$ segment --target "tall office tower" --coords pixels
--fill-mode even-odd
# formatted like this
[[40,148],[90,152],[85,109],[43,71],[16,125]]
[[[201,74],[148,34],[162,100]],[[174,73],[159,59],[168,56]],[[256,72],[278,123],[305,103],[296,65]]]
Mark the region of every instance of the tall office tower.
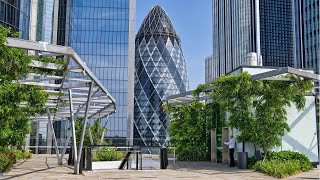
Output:
[[59,0],[59,2],[55,2],[55,6],[60,8],[56,11],[59,16],[55,16],[54,23],[58,27],[54,27],[54,33],[53,37],[58,37],[54,41],[58,44],[72,47],[91,70],[116,99],[117,107],[116,113],[110,116],[104,123],[108,129],[107,136],[122,139],[123,143],[133,139],[133,111],[134,59],[134,44],[135,22],[135,0],[96,0],[92,1],[78,0],[66,1],[68,0]]
[[304,39],[304,62],[305,68],[313,69],[317,74],[320,73],[319,68],[320,70],[320,62],[319,64],[320,56],[320,19],[319,21],[320,13],[319,0],[302,0],[302,5],[304,12],[302,15],[304,24],[304,31],[303,35]]
[[[37,1],[37,20],[36,37],[36,41],[43,41],[51,44],[52,43],[53,27],[54,7],[54,1],[56,0],[36,0]],[[34,0],[32,0],[32,1],[36,1]]]
[[154,146],[161,146],[170,139],[167,130],[169,119],[168,114],[164,113],[162,107],[162,102],[167,96],[177,94],[184,92],[188,89],[188,80],[185,61],[181,47],[181,42],[173,26],[171,21],[165,11],[158,5],[151,9],[145,18],[137,34],[135,41],[136,45],[135,56],[135,75],[134,98],[134,131],[135,145]]
[[217,63],[214,63],[212,54],[211,56],[206,57],[205,60],[205,83],[207,84],[212,82],[217,75],[213,74],[217,72],[218,71],[214,71],[217,69]]
[[[56,35],[54,38],[54,15],[57,14],[58,6],[54,4],[59,3],[59,0],[30,0],[30,28],[29,39],[32,41],[42,41],[43,43],[56,44]],[[26,140],[26,147],[28,147],[35,153],[47,153],[49,154],[54,152],[52,136],[53,133],[49,127],[47,121],[38,121],[31,123],[31,128],[32,130]],[[64,144],[67,133],[67,129],[69,128],[69,121],[62,121],[58,120],[53,122],[54,129],[57,140],[58,146],[63,146]],[[44,56],[47,54],[40,52],[29,51],[29,55],[38,55],[40,54]]]
[[29,33],[30,13],[30,0],[0,0],[0,25],[4,26],[5,27],[10,27],[13,32],[19,32],[19,38],[24,39],[29,39]]
[[274,66],[276,67],[295,66],[296,53],[301,51],[301,47],[295,45],[299,42],[295,39],[298,35],[295,27],[300,25],[295,23],[295,1],[289,0],[243,0],[239,1],[219,0],[213,0],[213,58],[213,63],[217,64],[215,71],[214,79],[227,73],[242,65],[248,65],[248,54],[252,52],[257,53],[257,60],[264,66]]

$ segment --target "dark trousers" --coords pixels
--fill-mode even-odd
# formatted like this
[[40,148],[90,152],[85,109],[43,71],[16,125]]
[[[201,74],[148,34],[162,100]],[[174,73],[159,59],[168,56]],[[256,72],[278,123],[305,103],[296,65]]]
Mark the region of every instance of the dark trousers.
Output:
[[234,157],[234,148],[233,148],[229,149],[229,151],[230,163],[230,167],[234,167],[235,166]]

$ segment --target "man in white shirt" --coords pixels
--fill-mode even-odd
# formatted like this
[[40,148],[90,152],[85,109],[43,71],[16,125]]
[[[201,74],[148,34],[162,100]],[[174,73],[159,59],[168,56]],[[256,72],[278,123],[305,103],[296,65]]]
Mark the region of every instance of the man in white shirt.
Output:
[[229,142],[225,142],[223,143],[229,146],[229,151],[230,163],[230,167],[234,167],[235,166],[234,157],[235,140],[233,137],[233,134],[232,136],[231,134]]

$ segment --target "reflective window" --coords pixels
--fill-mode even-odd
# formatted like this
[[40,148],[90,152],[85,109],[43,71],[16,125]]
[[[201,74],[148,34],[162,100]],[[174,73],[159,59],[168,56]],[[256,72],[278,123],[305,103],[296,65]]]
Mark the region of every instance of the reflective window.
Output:
[[13,32],[19,32],[19,38],[24,39],[29,39],[29,26],[30,20],[29,16],[30,12],[30,0],[0,0],[0,24],[5,27],[10,27]]
[[[71,17],[70,21],[69,46],[73,47],[74,49],[85,62],[91,70],[110,92],[115,97],[117,105],[117,112],[110,117],[107,124],[108,130],[107,136],[127,137],[127,110],[128,72],[128,38],[123,37],[128,37],[129,29],[129,0],[98,0],[92,1],[74,0],[71,2],[70,17]],[[61,26],[61,29],[65,28]]]

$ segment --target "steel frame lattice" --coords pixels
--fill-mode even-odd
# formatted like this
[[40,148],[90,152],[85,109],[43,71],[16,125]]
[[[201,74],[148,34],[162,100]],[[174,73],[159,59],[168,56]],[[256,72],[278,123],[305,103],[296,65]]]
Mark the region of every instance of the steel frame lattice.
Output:
[[[59,46],[45,43],[35,42],[11,38],[7,38],[7,42],[6,46],[11,47],[19,48],[27,50],[35,51],[44,56],[57,56],[66,60],[67,64],[64,70],[60,65],[53,63],[44,63],[34,60],[32,62],[30,66],[34,68],[38,68],[61,71],[62,76],[50,75],[45,75],[34,73],[30,73],[25,79],[19,80],[15,83],[27,85],[34,85],[43,87],[46,92],[50,93],[48,100],[44,107],[47,111],[47,116],[41,115],[34,116],[34,121],[48,121],[49,128],[51,129],[54,143],[58,160],[58,164],[62,164],[62,161],[72,135],[73,138],[74,162],[74,173],[79,175],[79,169],[80,159],[82,152],[83,143],[86,126],[88,125],[89,120],[99,120],[100,118],[104,118],[116,112],[116,104],[115,100],[108,91],[90,70],[73,49],[65,46]],[[62,121],[65,120],[71,120],[71,126],[63,149],[61,155],[60,155],[53,127],[53,121]],[[83,117],[83,126],[80,139],[80,143],[77,148],[75,133],[75,117]],[[89,126],[89,136],[92,137]],[[56,109],[53,113],[50,109]],[[90,138],[92,144],[92,138]]]

